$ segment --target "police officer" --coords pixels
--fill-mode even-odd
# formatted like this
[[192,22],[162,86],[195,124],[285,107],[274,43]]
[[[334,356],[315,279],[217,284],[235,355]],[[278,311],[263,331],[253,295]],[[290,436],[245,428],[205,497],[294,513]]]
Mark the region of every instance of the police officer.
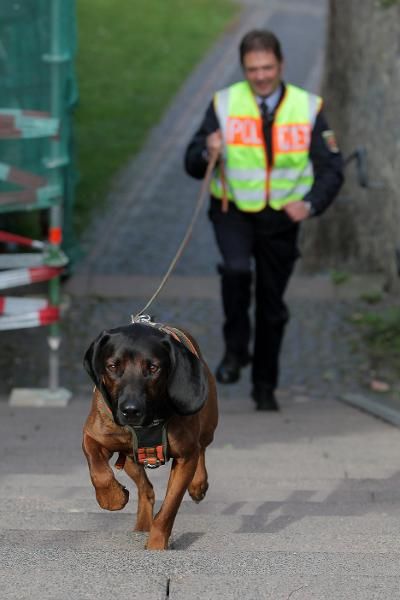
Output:
[[[240,378],[240,369],[252,361],[252,396],[258,410],[279,410],[274,392],[278,383],[280,348],[289,314],[282,297],[299,254],[297,241],[300,222],[323,212],[333,200],[343,182],[342,159],[323,113],[321,98],[282,80],[283,60],[279,39],[270,31],[254,30],[246,34],[240,44],[240,59],[245,79],[216,93],[198,130],[190,142],[185,155],[185,166],[188,173],[198,179],[203,178],[210,158],[216,158],[218,162],[212,179],[209,215],[223,262],[218,268],[221,278],[222,296],[225,318],[223,329],[225,352],[216,372],[217,381],[224,384],[234,383]],[[252,358],[249,352],[251,329],[249,314],[253,260],[255,268],[255,326]]]

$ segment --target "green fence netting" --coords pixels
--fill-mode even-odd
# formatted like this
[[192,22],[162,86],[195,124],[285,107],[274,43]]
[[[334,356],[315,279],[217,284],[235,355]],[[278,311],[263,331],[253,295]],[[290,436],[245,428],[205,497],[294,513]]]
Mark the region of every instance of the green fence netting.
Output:
[[78,97],[76,80],[74,72],[74,59],[76,51],[76,33],[75,0],[1,0],[0,5],[0,220],[16,211],[29,211],[49,208],[57,203],[62,203],[63,221],[63,244],[68,254],[73,255],[77,250],[73,235],[72,220],[73,201],[76,178],[72,121],[72,113]]

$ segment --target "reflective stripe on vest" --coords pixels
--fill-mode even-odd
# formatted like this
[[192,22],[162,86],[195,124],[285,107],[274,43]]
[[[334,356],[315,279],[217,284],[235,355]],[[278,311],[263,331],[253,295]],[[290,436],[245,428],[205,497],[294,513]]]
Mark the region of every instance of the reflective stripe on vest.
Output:
[[[240,82],[216,93],[214,100],[214,106],[220,125],[225,145],[224,156],[228,189],[228,198],[236,204],[240,210],[255,212],[263,209],[268,202],[272,208],[279,210],[287,203],[302,199],[311,188],[313,181],[313,172],[309,157],[311,134],[322,100],[318,97],[292,85],[287,85],[284,96],[276,112],[272,130],[272,140],[274,160],[272,167],[268,167],[262,129],[262,123],[258,107],[248,82]],[[222,186],[217,168],[211,183],[211,194],[222,199]]]

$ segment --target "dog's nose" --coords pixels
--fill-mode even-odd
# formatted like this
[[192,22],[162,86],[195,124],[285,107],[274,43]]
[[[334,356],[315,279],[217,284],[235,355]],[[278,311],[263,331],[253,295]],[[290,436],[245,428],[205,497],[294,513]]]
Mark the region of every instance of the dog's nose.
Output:
[[142,417],[142,412],[137,406],[130,404],[129,405],[125,405],[121,407],[121,412],[127,420],[133,420],[138,419]]

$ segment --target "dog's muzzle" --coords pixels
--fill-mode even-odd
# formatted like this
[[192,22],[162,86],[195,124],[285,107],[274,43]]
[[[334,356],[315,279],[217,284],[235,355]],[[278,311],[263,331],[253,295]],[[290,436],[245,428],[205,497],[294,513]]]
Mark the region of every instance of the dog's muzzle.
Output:
[[146,416],[145,411],[145,404],[139,400],[131,398],[118,402],[118,419],[122,425],[126,425],[137,426],[143,425]]

